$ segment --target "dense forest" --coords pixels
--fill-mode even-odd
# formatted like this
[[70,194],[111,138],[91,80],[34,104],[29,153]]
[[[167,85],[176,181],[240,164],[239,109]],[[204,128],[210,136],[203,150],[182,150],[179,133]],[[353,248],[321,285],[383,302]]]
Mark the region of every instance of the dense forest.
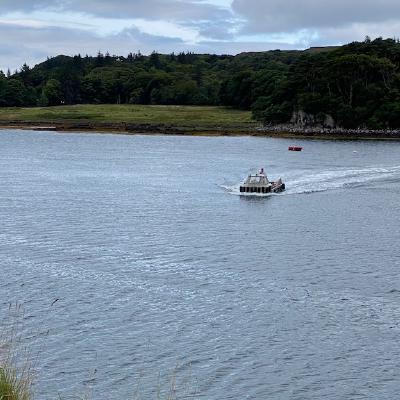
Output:
[[4,107],[60,105],[65,104],[121,104],[126,103],[139,104],[219,105],[252,110],[255,118],[268,124],[288,123],[299,111],[308,116],[308,123],[324,125],[328,120],[341,127],[400,128],[400,44],[398,40],[380,38],[373,40],[367,38],[362,42],[354,42],[345,46],[328,48],[314,48],[304,51],[273,51],[253,53],[243,53],[236,56],[185,53],[164,55],[154,52],[148,56],[131,53],[126,57],[100,53],[94,57],[77,55],[73,57],[59,56],[47,60],[31,69],[26,64],[13,74],[0,72],[0,106]]

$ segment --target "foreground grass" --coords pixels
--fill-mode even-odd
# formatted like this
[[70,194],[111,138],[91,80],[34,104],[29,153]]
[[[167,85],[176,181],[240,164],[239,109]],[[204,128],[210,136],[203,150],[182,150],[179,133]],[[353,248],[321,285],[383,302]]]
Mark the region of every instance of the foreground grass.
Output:
[[32,392],[31,390],[32,382],[29,375],[26,372],[17,370],[14,366],[10,365],[4,365],[0,367],[0,400],[30,400],[32,397]]
[[200,106],[164,106],[142,105],[76,105],[70,106],[24,108],[0,108],[0,122],[4,123],[11,122],[39,122],[43,123],[72,122],[94,122],[152,124],[157,124],[192,127],[219,128],[226,128],[247,129],[256,126],[256,122],[252,119],[251,112],[222,107]]
[[9,307],[8,313],[0,322],[0,400],[32,400],[33,370],[33,366],[30,355],[27,352],[21,345],[21,335],[22,327],[21,322],[23,319],[22,308],[18,304]]

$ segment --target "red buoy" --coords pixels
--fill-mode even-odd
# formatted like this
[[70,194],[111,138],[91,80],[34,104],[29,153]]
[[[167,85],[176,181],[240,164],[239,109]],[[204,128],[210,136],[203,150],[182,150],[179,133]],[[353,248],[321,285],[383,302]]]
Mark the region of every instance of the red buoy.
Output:
[[298,146],[291,146],[287,149],[290,151],[302,151],[303,148]]

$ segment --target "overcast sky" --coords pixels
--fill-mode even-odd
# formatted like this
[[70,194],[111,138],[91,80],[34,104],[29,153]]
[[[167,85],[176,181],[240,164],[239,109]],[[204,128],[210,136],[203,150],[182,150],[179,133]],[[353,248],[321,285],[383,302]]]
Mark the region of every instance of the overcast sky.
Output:
[[32,66],[50,56],[61,54],[72,55],[76,53],[94,55],[99,51],[122,55],[139,51],[146,55],[154,50],[164,53],[186,51],[235,54],[245,51],[259,51],[273,49],[300,49],[312,46],[338,44],[364,39],[367,34],[371,37],[397,37],[400,27],[400,0],[394,0],[101,0],[0,0],[0,70],[17,69],[25,62]]

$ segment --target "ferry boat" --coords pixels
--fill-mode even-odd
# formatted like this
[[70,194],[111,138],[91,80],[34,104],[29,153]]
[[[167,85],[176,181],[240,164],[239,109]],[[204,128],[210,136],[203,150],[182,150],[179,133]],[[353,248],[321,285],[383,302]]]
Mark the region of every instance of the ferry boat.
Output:
[[285,185],[282,181],[281,178],[274,182],[270,182],[267,177],[264,171],[264,168],[262,168],[258,173],[254,175],[250,174],[244,182],[240,187],[240,193],[258,193],[262,194],[273,193],[277,193],[281,192],[285,190]]

